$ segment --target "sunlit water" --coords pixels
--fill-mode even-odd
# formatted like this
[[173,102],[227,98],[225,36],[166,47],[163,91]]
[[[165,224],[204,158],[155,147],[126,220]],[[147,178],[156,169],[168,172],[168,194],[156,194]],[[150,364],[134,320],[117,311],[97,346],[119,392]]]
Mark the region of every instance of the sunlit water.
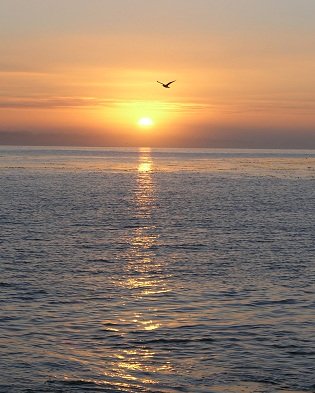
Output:
[[204,392],[277,392],[314,391],[315,348],[314,283],[315,151],[259,151],[108,149],[60,149],[0,147],[1,296],[0,338],[1,354],[0,392]]

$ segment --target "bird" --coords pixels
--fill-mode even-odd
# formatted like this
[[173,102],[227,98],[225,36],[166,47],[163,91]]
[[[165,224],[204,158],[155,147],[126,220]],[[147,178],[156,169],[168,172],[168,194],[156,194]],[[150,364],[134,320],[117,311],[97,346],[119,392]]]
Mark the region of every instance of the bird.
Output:
[[160,83],[164,88],[170,88],[170,86],[168,86],[176,81],[174,80],[172,81],[171,81],[167,83],[163,83],[159,81],[156,82]]

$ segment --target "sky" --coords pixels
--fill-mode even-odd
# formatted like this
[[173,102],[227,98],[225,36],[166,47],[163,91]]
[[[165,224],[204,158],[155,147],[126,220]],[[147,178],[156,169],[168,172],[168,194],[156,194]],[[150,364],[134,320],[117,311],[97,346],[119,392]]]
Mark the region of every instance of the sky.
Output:
[[[120,146],[246,148],[315,148],[315,0],[33,0],[1,0],[0,6],[0,144],[29,145]],[[175,81],[168,90],[155,81]]]

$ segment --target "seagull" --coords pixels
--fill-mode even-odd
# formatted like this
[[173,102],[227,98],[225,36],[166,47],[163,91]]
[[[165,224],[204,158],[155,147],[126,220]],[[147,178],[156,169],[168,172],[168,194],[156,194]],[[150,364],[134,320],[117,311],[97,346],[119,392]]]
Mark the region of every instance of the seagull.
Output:
[[167,83],[163,83],[159,81],[156,81],[161,84],[163,84],[161,85],[165,88],[170,88],[170,86],[169,85],[174,82],[176,81],[174,80],[172,81],[171,81]]

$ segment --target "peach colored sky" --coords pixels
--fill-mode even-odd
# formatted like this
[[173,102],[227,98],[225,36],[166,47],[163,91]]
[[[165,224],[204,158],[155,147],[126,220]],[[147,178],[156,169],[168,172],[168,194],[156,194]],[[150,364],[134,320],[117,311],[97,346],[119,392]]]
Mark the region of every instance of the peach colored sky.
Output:
[[[0,4],[0,144],[123,146],[163,146],[315,148],[315,2],[311,0],[151,0],[2,0]],[[155,126],[142,129],[136,122],[142,117],[151,117]],[[156,79],[164,81],[177,79],[170,89],[165,89],[156,83]]]

